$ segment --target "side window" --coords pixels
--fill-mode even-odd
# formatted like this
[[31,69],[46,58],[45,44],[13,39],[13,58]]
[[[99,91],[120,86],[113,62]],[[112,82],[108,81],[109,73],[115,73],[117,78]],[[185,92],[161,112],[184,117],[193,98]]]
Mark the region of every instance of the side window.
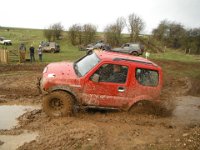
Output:
[[141,68],[136,68],[136,75],[135,75],[138,82],[139,83],[142,85],[147,86],[157,86],[159,81],[159,78],[158,71],[152,70]]
[[98,75],[99,77],[98,82],[106,82],[121,83],[125,83],[126,81],[128,71],[128,67],[126,66],[119,65],[109,64],[105,64],[101,66],[94,74],[91,78],[95,75],[95,76]]

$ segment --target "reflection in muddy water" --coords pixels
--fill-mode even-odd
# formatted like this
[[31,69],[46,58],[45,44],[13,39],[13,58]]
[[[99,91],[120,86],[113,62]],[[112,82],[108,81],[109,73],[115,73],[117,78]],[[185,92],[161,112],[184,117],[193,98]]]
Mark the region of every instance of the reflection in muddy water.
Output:
[[176,104],[176,107],[173,113],[176,119],[177,120],[184,124],[196,123],[200,123],[200,108],[199,110],[200,102],[200,97],[187,96],[177,97],[178,100]]
[[0,150],[15,150],[20,146],[24,144],[25,142],[29,142],[33,140],[35,140],[35,139],[38,135],[38,133],[29,133],[25,132],[25,133],[18,135],[0,135],[0,140],[5,143],[2,145],[0,145]]
[[24,113],[28,111],[30,111],[36,109],[36,107],[27,106],[11,105],[4,105],[0,106],[0,129],[10,129],[15,126],[17,125],[17,121],[16,118],[17,118]]

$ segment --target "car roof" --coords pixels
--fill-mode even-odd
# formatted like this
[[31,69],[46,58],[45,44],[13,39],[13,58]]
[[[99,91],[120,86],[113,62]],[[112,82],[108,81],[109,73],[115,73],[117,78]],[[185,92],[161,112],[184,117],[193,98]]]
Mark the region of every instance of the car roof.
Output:
[[131,54],[127,54],[116,52],[104,51],[100,50],[96,50],[94,51],[100,59],[104,59],[116,61],[126,61],[139,63],[151,65],[158,67],[158,65],[151,61],[142,57],[130,55]]

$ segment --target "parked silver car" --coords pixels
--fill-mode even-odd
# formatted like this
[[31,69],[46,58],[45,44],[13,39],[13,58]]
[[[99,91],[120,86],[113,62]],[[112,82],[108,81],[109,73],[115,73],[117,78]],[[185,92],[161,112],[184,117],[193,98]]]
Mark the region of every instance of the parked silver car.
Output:
[[12,44],[11,40],[5,39],[4,37],[0,37],[0,44],[7,45],[12,45]]
[[120,48],[115,48],[111,49],[111,51],[123,53],[126,53],[137,56],[142,55],[144,51],[144,47],[140,44],[136,43],[127,43],[123,44]]
[[41,43],[42,49],[42,51],[45,52],[51,52],[55,53],[60,52],[60,47],[57,43],[53,42],[43,42]]

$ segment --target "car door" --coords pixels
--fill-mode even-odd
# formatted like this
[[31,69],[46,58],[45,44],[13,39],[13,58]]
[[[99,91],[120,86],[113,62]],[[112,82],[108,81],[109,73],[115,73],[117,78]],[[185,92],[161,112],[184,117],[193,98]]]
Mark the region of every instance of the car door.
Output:
[[129,44],[125,44],[123,47],[123,52],[125,53],[129,53],[130,49],[130,45]]
[[[120,65],[121,68],[125,70],[121,70],[124,75],[119,78],[125,78],[120,81],[112,81],[107,80],[112,73],[113,70],[111,69],[114,64],[105,64],[101,66],[90,76],[86,79],[84,87],[83,98],[83,104],[92,105],[103,107],[122,107],[126,105],[127,105],[128,101],[126,97],[127,95],[128,88],[127,84],[128,68],[127,66]],[[96,82],[94,79],[96,75],[98,79]]]

